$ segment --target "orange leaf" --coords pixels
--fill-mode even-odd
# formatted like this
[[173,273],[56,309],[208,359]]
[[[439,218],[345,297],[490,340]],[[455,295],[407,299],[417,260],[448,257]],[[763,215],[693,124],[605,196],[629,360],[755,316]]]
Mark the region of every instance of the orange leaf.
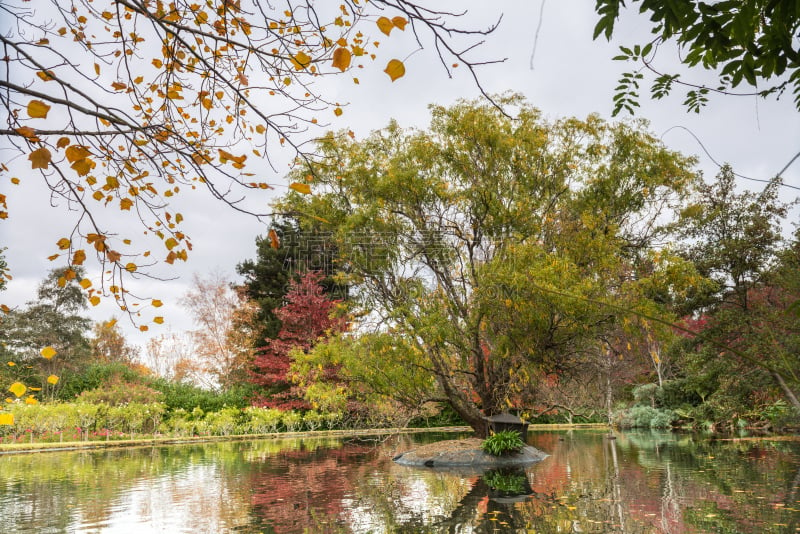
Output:
[[57,244],[59,248],[59,249],[64,250],[68,249],[70,247],[71,241],[66,238],[62,238],[57,241]]
[[391,19],[392,24],[396,27],[402,31],[404,31],[405,26],[408,22],[405,18],[398,16],[396,16]]
[[51,161],[51,153],[46,147],[42,147],[29,154],[28,158],[31,162],[32,166],[32,169],[46,169]]
[[163,324],[164,320],[164,318],[160,316],[158,316],[153,319],[153,321],[154,323],[159,324]]
[[333,67],[338,68],[343,72],[348,68],[351,62],[351,54],[349,50],[345,48],[337,48],[333,53]]
[[129,272],[134,272],[137,270],[137,266],[133,263],[129,263],[125,265],[125,269]]
[[48,113],[50,109],[50,106],[39,100],[33,100],[28,103],[27,109],[28,115],[32,118],[46,118]]
[[72,263],[74,265],[82,265],[86,258],[86,255],[84,250],[80,249],[81,250],[76,250],[73,256]]
[[290,183],[289,188],[303,194],[311,194],[311,189],[309,185],[303,183],[295,182],[291,184]]
[[384,16],[383,16],[378,19],[376,23],[379,28],[384,34],[388,36],[394,27],[393,21]]
[[79,284],[84,289],[88,289],[92,284],[91,280],[85,278],[81,280]]
[[89,301],[90,302],[92,306],[96,306],[100,303],[101,299],[97,296],[95,295],[90,298]]
[[270,240],[270,244],[271,248],[276,249],[280,248],[280,240],[278,235],[275,231],[274,229],[270,229],[268,233],[268,236]]
[[69,145],[71,140],[67,137],[61,137],[58,141],[56,145],[59,149]]
[[68,161],[71,163],[84,159],[92,154],[86,146],[78,145],[73,145],[66,148],[65,155]]
[[86,158],[74,162],[70,167],[80,176],[84,176],[88,174],[96,165],[94,161],[88,158]]
[[401,77],[405,74],[405,67],[402,61],[395,59],[391,59],[387,65],[386,69],[384,70],[390,77],[392,82]]
[[120,209],[123,210],[130,210],[133,205],[133,201],[131,199],[127,198],[123,198],[120,202]]
[[294,66],[295,70],[302,70],[306,68],[311,64],[312,58],[302,51],[300,51],[291,58],[292,63]]
[[26,138],[32,141],[38,141],[38,139],[33,128],[27,126],[23,126],[15,129],[16,132]]
[[155,299],[151,301],[151,304],[152,306],[157,308],[162,306],[163,305],[162,301],[158,300],[159,299]]
[[339,107],[338,107],[333,110],[335,111],[333,111],[336,116],[341,116],[343,112],[341,108]]

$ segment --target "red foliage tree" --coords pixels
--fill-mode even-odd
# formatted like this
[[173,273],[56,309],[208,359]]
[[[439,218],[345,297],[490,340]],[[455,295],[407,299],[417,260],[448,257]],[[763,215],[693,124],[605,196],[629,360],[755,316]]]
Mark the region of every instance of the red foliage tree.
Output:
[[343,317],[332,317],[332,311],[339,301],[330,299],[321,286],[324,273],[308,272],[298,280],[292,280],[283,305],[274,312],[283,325],[276,339],[267,339],[267,345],[258,350],[250,374],[251,382],[265,388],[254,398],[253,405],[276,408],[283,410],[305,409],[309,407],[303,399],[303,392],[288,379],[288,372],[292,362],[290,352],[297,348],[307,351],[321,338],[328,334],[343,331],[346,323]]

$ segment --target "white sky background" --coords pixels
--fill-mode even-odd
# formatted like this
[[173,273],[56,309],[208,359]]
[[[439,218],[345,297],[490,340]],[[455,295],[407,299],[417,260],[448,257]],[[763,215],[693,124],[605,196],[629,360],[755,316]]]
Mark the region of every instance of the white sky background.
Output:
[[[545,2],[532,68],[530,63],[543,0],[467,0],[459,2],[428,2],[437,7],[451,4],[470,11],[463,23],[483,29],[503,14],[501,25],[471,57],[484,60],[508,58],[505,62],[478,69],[483,86],[490,94],[510,91],[522,93],[550,119],[571,116],[582,118],[593,111],[610,120],[614,90],[620,74],[632,66],[612,60],[621,45],[643,44],[647,39],[647,19],[634,13],[624,16],[610,45],[602,38],[591,40],[596,18],[593,1],[566,0]],[[674,126],[686,127],[699,138],[716,161],[730,163],[738,174],[767,180],[784,167],[800,149],[800,114],[794,109],[790,93],[777,102],[748,97],[712,97],[709,106],[699,115],[686,113],[680,88],[664,101],[649,101],[647,81],[640,91],[642,97],[637,116],[649,119],[654,135],[662,136],[667,147],[700,157],[699,167],[709,179],[719,170],[689,133]],[[326,80],[324,94],[330,99],[348,103],[341,118],[330,124],[331,129],[350,128],[359,138],[395,119],[403,126],[424,128],[428,122],[427,106],[432,103],[447,105],[459,98],[476,98],[479,92],[464,68],[455,68],[453,79],[448,79],[432,47],[409,55],[416,47],[407,28],[404,35],[383,39],[377,65]],[[171,273],[180,277],[171,281],[143,281],[129,287],[138,294],[161,299],[165,305],[157,311],[166,318],[164,326],[149,324],[150,331],[144,334],[124,320],[119,322],[131,342],[143,346],[150,336],[193,329],[191,320],[177,302],[187,289],[195,272],[205,276],[216,270],[236,281],[235,264],[255,256],[255,238],[269,229],[251,217],[235,212],[200,191],[174,196],[186,218],[184,229],[195,245],[187,263],[177,262]],[[75,223],[65,208],[51,208],[46,187],[31,173],[20,186],[12,187],[5,177],[0,188],[9,198],[9,219],[0,223],[0,242],[14,278],[0,297],[0,301],[14,308],[34,299],[36,287],[50,269],[61,265],[47,260],[56,250],[55,242]],[[90,311],[91,318],[99,321],[122,315],[109,297]],[[381,69],[392,56],[405,61],[406,75],[393,83]],[[784,183],[800,187],[800,158],[784,174]],[[276,185],[275,196],[285,192],[284,167],[265,180]],[[758,191],[765,184],[739,179],[740,187]],[[784,201],[798,197],[798,190],[783,188]],[[141,231],[138,220],[130,219],[133,237]],[[685,79],[702,80],[703,73],[684,73]],[[665,48],[659,57],[666,62],[669,52]],[[361,80],[358,86],[352,82],[353,74]],[[376,26],[366,29],[378,34]]]

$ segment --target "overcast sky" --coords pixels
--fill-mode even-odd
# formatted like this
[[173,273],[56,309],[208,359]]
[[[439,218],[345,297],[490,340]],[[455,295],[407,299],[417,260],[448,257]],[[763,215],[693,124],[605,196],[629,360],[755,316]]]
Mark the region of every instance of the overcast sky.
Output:
[[[612,60],[620,44],[644,43],[646,39],[645,17],[626,16],[612,43],[591,40],[596,17],[591,0],[547,1],[542,10],[542,0],[469,0],[454,4],[471,12],[465,21],[481,29],[502,15],[501,25],[472,58],[508,60],[479,69],[482,86],[490,93],[510,91],[522,93],[549,118],[572,116],[582,118],[594,112],[610,119],[614,86],[627,65]],[[718,168],[693,136],[697,137],[717,162],[729,162],[740,175],[767,180],[784,167],[800,149],[800,113],[795,111],[789,94],[778,102],[759,100],[754,97],[716,97],[700,115],[686,113],[681,92],[655,103],[643,98],[638,116],[650,120],[652,131],[670,148],[700,157],[699,169],[712,178]],[[358,73],[361,84],[352,84],[352,76],[343,75],[326,88],[331,99],[349,103],[343,116],[331,127],[352,129],[358,138],[386,125],[393,117],[403,126],[424,128],[428,123],[428,104],[449,104],[460,98],[477,98],[478,90],[464,69],[454,69],[455,78],[449,80],[432,50],[414,51],[410,37],[390,40],[390,51],[406,62],[407,75],[392,83],[380,67]],[[142,346],[149,336],[192,329],[191,320],[176,302],[186,290],[194,271],[203,275],[216,270],[235,280],[235,264],[255,255],[255,237],[266,233],[267,227],[246,215],[236,213],[199,192],[182,198],[187,230],[195,246],[189,262],[175,270],[176,280],[138,284],[135,291],[162,299],[165,324],[143,335],[124,321],[120,321],[130,340]],[[7,306],[21,306],[35,297],[36,286],[55,265],[46,259],[54,252],[55,242],[73,223],[64,209],[50,207],[48,191],[34,178],[11,190],[6,176],[0,184],[0,191],[9,196],[9,219],[0,223],[0,245],[8,248],[5,253],[14,278],[0,298]],[[110,299],[90,311],[93,320],[105,320],[120,314]],[[800,188],[800,159],[784,173],[784,182]],[[740,179],[741,187],[758,191],[764,184]],[[268,181],[279,184],[286,168],[280,168]],[[795,198],[799,191],[784,187],[784,200]],[[275,195],[283,194],[285,187],[276,187]]]

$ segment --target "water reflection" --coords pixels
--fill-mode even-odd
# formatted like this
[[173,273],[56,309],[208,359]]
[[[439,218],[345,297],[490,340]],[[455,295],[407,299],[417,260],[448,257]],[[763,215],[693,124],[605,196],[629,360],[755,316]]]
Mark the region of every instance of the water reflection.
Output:
[[702,437],[660,433],[626,433],[610,441],[604,432],[533,432],[528,440],[552,456],[526,470],[506,470],[467,475],[396,466],[390,459],[397,453],[442,436],[399,436],[386,441],[326,439],[272,440],[116,450],[0,456],[0,532],[250,532],[279,533],[307,532],[334,533],[496,532],[753,533],[800,533],[800,441],[711,441]]

